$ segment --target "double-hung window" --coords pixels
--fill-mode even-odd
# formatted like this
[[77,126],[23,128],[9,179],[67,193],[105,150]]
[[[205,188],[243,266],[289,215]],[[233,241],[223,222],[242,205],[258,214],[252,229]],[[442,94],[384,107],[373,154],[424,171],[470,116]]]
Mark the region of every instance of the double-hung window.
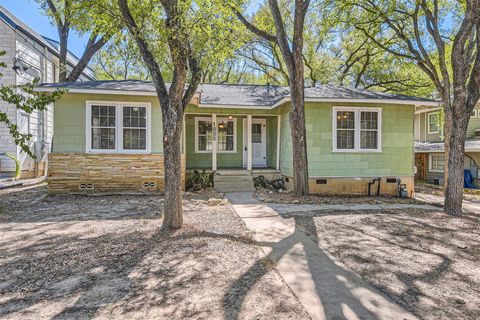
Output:
[[430,134],[434,134],[439,133],[439,112],[435,112],[433,113],[429,113],[428,116],[428,133]]
[[[216,128],[217,128],[216,134],[217,138],[217,151],[220,153],[236,153],[236,119],[229,119],[217,118]],[[210,153],[213,149],[214,126],[213,126],[211,118],[201,117],[195,117],[195,125],[196,139],[195,148],[197,153]]]
[[339,107],[333,107],[333,148],[334,152],[379,152],[382,150],[381,145],[381,108],[361,108]]
[[100,153],[150,153],[150,114],[151,116],[150,104],[143,103],[101,102],[91,102],[87,102],[86,133],[86,144],[87,152]]
[[430,154],[429,160],[429,171],[434,172],[442,172],[444,171],[445,161],[445,155],[443,154]]

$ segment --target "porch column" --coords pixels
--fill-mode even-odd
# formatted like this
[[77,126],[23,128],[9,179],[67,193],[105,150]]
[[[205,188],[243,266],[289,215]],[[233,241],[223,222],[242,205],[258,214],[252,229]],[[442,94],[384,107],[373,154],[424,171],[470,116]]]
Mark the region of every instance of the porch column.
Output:
[[279,170],[280,168],[280,145],[281,125],[281,115],[278,115],[277,118],[277,139],[276,160],[276,170]]
[[252,117],[251,115],[247,115],[247,129],[246,127],[247,133],[247,170],[252,170]]
[[182,153],[185,154],[186,154],[186,130],[185,113],[183,116],[183,121],[182,138]]
[[212,170],[215,171],[217,170],[217,153],[218,139],[217,135],[218,135],[217,125],[216,114],[212,114]]

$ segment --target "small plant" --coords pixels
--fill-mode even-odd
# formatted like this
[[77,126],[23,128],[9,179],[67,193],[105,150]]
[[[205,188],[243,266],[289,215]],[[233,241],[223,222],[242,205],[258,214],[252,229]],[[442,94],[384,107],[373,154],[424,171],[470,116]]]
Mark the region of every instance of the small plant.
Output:
[[192,172],[187,174],[186,181],[186,190],[191,191],[197,191],[213,186],[213,173],[206,173],[204,169],[201,173],[197,169]]
[[15,162],[15,179],[17,180],[20,178],[21,174],[21,169],[19,160],[12,154],[8,153],[2,153],[1,155],[3,155],[11,159]]
[[270,189],[275,191],[277,190],[281,190],[285,189],[285,187],[283,179],[278,179],[270,180],[266,179],[263,175],[259,175],[253,179],[255,188],[263,188]]

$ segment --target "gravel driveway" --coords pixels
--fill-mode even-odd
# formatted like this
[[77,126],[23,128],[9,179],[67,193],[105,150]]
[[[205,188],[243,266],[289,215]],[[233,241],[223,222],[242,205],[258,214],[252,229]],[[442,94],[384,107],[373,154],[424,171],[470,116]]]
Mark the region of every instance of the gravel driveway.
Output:
[[[186,226],[179,231],[171,233],[160,232],[162,200],[159,196],[107,196],[97,197],[75,196],[46,196],[45,186],[21,190],[0,190],[0,319],[83,319],[87,318],[108,319],[123,318],[136,319],[157,318],[180,319],[220,319],[237,317],[243,319],[306,319],[307,314],[283,280],[268,263],[258,263],[260,249],[253,243],[245,226],[229,205],[210,206],[198,200],[206,195],[191,195],[184,205]],[[253,266],[258,266],[258,278],[254,272],[252,279],[237,279]],[[245,281],[255,283],[239,306],[238,294],[245,295],[241,287],[251,287]]]

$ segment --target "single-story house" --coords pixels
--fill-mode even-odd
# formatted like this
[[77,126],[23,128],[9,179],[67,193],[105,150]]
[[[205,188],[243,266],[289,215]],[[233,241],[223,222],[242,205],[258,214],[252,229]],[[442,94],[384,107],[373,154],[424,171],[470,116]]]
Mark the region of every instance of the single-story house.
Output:
[[[439,184],[443,184],[444,178],[445,149],[444,148],[444,125],[441,108],[432,106],[418,106],[415,113],[415,153],[416,179],[423,180],[432,183]],[[465,146],[465,155],[464,168],[470,170],[475,179],[479,179],[478,170],[480,163],[480,106],[477,106],[472,112],[467,130]]]
[[[49,157],[48,181],[50,192],[77,192],[81,190],[163,190],[163,182],[161,109],[152,82],[128,81],[93,81],[39,85],[37,90],[45,92],[65,87],[68,91],[55,106],[53,150]],[[436,106],[437,102],[408,96],[389,94],[330,85],[321,85],[305,89],[305,103],[310,189],[313,193],[336,194],[367,194],[371,180],[380,178],[380,193],[395,195],[398,191],[398,182],[405,184],[409,195],[413,195],[414,181],[414,119],[416,106]],[[202,84],[185,112],[183,138],[183,171],[202,169],[215,172],[215,188],[224,191],[244,187],[252,187],[252,175],[275,175],[284,179],[287,188],[291,190],[293,177],[292,164],[295,159],[292,149],[289,124],[290,98],[289,87],[258,85]],[[376,193],[378,182],[374,183],[372,192]]]

